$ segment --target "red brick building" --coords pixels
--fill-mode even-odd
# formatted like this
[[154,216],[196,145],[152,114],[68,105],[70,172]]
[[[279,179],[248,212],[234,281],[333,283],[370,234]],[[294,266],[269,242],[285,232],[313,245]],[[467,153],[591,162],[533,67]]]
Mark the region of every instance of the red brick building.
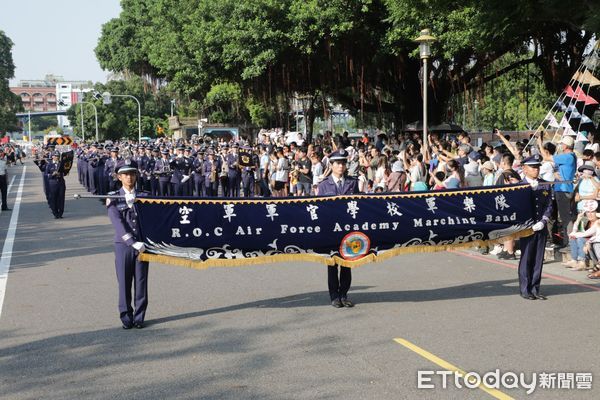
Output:
[[45,87],[25,86],[11,87],[10,90],[21,98],[25,111],[55,111],[57,108],[56,89],[54,85],[50,87]]

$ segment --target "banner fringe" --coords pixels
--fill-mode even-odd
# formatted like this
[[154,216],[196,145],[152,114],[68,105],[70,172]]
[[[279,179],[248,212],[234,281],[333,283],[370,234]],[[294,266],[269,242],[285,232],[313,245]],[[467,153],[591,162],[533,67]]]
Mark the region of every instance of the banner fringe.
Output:
[[446,190],[422,192],[400,192],[396,194],[366,195],[342,195],[322,197],[312,197],[296,198],[292,197],[280,198],[273,197],[244,199],[245,198],[233,198],[229,199],[217,198],[213,199],[207,198],[166,198],[136,197],[135,202],[151,204],[246,204],[250,203],[254,204],[281,203],[309,203],[317,201],[328,201],[371,198],[380,199],[411,198],[432,197],[445,197],[458,195],[488,193],[512,191],[530,186],[527,184],[514,184],[516,185],[500,186],[491,188],[452,190]]
[[351,261],[335,256],[327,258],[320,255],[312,254],[278,254],[267,256],[233,259],[210,259],[205,261],[193,260],[164,255],[159,255],[148,253],[141,253],[138,257],[139,261],[154,262],[185,267],[200,270],[216,267],[234,267],[272,263],[300,261],[313,262],[330,266],[337,265],[352,268],[358,267],[370,263],[383,261],[393,257],[405,254],[426,253],[430,253],[454,249],[467,248],[477,246],[488,246],[504,242],[508,240],[529,236],[533,234],[533,230],[529,227],[528,229],[506,236],[491,240],[477,240],[456,244],[429,246],[415,246],[392,248],[378,255],[373,254],[369,254],[360,259]]

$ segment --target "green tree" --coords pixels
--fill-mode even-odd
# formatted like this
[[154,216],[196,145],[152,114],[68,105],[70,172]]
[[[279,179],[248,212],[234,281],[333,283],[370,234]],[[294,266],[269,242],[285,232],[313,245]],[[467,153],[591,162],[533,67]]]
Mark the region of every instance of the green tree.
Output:
[[[544,118],[557,97],[545,88],[541,72],[536,65],[524,65],[510,71],[487,83],[479,90],[470,90],[453,97],[449,105],[451,117],[455,115],[454,122],[461,123],[466,120],[465,130],[486,130],[490,131],[494,128],[499,128],[503,130],[520,130],[535,129]],[[508,54],[491,64],[487,73],[491,73],[495,70],[500,70],[519,61],[519,59],[532,57],[531,55],[519,56]],[[477,101],[478,108],[475,110],[475,101]]]
[[0,138],[8,131],[12,131],[17,129],[17,119],[15,113],[23,110],[22,103],[20,97],[11,92],[9,88],[9,80],[14,77],[15,68],[12,57],[12,50],[13,42],[6,36],[4,32],[0,30]]
[[233,123],[238,122],[241,118],[240,110],[242,98],[240,86],[234,83],[226,83],[214,84],[206,95],[205,100],[205,107],[212,112],[210,115],[212,121],[220,123]]
[[[590,17],[599,13],[590,0],[581,2],[577,7],[559,0],[381,0],[256,0],[251,2],[235,0],[125,0],[121,16],[105,24],[96,52],[101,65],[109,70],[124,71],[146,77],[148,82],[167,82],[167,88],[178,94],[181,102],[202,113],[202,106],[214,86],[224,83],[239,85],[241,93],[239,117],[251,119],[247,99],[252,98],[252,104],[262,103],[265,109],[274,110],[270,123],[281,124],[286,122],[290,99],[296,95],[308,99],[306,111],[310,133],[316,113],[327,119],[329,99],[378,124],[394,121],[396,128],[421,117],[420,60],[414,38],[423,27],[430,27],[439,40],[434,45],[431,65],[429,107],[433,123],[446,119],[448,106],[456,95],[471,91],[484,91],[487,83],[526,65],[536,66],[545,88],[554,93],[559,92],[581,62],[586,47],[598,28],[598,20]],[[227,120],[234,116],[222,106],[206,109],[213,117]],[[515,54],[514,62],[497,71],[489,70],[505,54]]]
[[56,116],[44,116],[42,117],[36,117],[31,119],[31,127],[33,132],[37,132],[56,129],[58,121]]

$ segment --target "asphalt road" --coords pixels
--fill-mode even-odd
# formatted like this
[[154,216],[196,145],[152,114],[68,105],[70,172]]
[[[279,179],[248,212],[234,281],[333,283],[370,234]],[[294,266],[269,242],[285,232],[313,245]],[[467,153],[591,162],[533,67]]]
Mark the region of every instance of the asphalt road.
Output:
[[[291,263],[199,270],[151,263],[149,290],[150,299],[145,330],[121,330],[117,309],[117,290],[112,249],[112,229],[104,207],[98,200],[73,200],[73,193],[82,193],[74,171],[67,179],[67,201],[63,220],[55,220],[45,202],[39,170],[29,161],[25,167],[11,167],[9,172],[15,179],[8,199],[12,211],[0,213],[0,246],[4,247],[3,264],[11,263],[0,318],[0,399],[152,399],[156,398],[275,399],[441,399],[518,398],[553,399],[600,398],[600,362],[597,345],[600,333],[599,286],[586,279],[584,273],[567,271],[557,263],[544,266],[550,275],[541,282],[548,301],[525,301],[518,296],[516,262],[501,262],[466,251],[408,255],[354,269],[350,298],[358,304],[352,309],[333,309],[329,304],[326,281],[326,267],[317,264]],[[493,371],[524,373],[530,382],[532,373],[592,373],[592,389],[536,389],[529,397],[523,388],[488,393],[478,388],[442,388],[440,376],[432,378],[435,389],[417,389],[418,371],[441,371],[455,367],[484,374]],[[9,253],[11,226],[16,234]],[[400,338],[423,349],[408,348]],[[17,198],[23,181],[20,203]]]

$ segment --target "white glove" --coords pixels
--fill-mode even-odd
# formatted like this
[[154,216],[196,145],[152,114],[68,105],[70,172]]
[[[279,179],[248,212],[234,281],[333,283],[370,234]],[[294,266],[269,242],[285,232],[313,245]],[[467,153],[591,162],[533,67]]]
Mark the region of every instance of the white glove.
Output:
[[142,242],[136,242],[131,246],[140,253],[141,253],[145,252],[146,248],[144,243]]
[[540,221],[536,223],[532,226],[533,231],[537,232],[543,230],[545,226],[544,222]]
[[136,197],[135,194],[131,193],[127,193],[126,195],[125,193],[125,200],[129,208],[132,208]]
[[183,175],[183,179],[182,177],[181,183],[185,183],[186,182],[190,179],[190,175]]

